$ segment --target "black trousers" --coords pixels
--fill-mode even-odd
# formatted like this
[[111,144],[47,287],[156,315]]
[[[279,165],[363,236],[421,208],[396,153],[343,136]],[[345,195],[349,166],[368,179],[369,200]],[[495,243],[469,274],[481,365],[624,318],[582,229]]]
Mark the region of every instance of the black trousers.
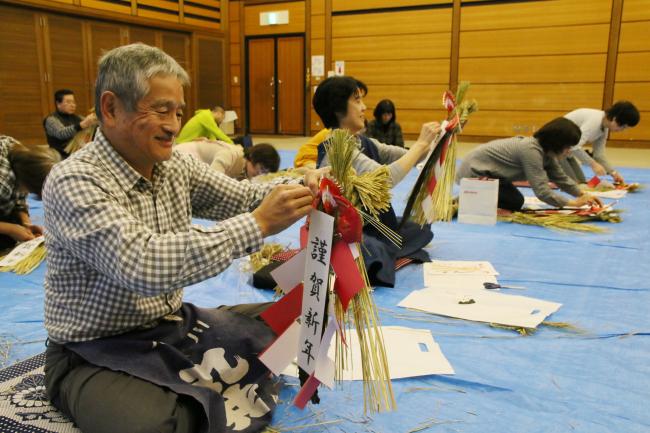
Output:
[[[63,345],[49,342],[46,351],[45,376],[47,395],[53,405],[73,420],[83,433],[196,433],[206,421],[203,407],[191,397],[177,394],[170,390],[122,372],[118,372],[93,365]],[[261,304],[245,304],[219,308],[227,309],[256,319],[271,303]]]
[[498,208],[513,211],[520,211],[524,203],[524,197],[518,189],[513,183],[507,180],[499,179]]

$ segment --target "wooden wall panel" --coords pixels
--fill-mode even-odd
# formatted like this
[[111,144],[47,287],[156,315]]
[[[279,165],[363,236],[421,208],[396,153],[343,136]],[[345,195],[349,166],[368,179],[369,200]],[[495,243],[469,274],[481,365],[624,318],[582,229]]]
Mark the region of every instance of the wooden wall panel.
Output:
[[629,142],[635,147],[639,147],[639,141],[643,141],[645,144],[641,143],[641,147],[650,148],[650,147],[647,143],[650,138],[650,111],[641,111],[641,121],[636,127],[627,129],[621,132],[611,133],[608,140],[619,140]]
[[197,96],[196,107],[201,108],[209,108],[219,104],[224,104],[226,96],[225,67],[224,39],[218,38],[201,36],[196,38],[198,58],[195,65],[197,81],[193,84],[197,87]]
[[495,110],[550,111],[569,111],[581,107],[599,107],[602,101],[603,83],[574,83],[530,84],[477,84],[470,87],[467,98],[475,98],[478,102],[481,110]]
[[450,47],[450,35],[445,33],[428,33],[430,34],[377,36],[350,38],[340,38],[334,37],[332,41],[332,50],[333,60],[342,60],[346,61],[388,59],[392,60],[434,58],[448,58]]
[[650,21],[650,8],[647,0],[625,0],[624,4],[622,20],[624,22],[635,21],[643,21],[641,20]]
[[441,33],[449,33],[451,29],[451,7],[442,9],[435,9],[378,13],[371,13],[360,15],[342,15],[333,17],[332,29],[335,38],[354,37],[379,36],[389,34],[393,35],[406,34]]
[[[623,100],[628,100],[633,102],[639,111],[646,111],[650,112],[650,81],[645,82],[631,83],[620,82],[615,85],[614,101]],[[650,122],[650,119],[646,120]]]
[[310,23],[311,39],[323,39],[324,37],[325,28],[324,15],[312,15]]
[[241,55],[240,44],[238,43],[236,44],[231,44],[230,55],[230,63],[240,65],[241,63]]
[[[45,138],[42,121],[47,112],[47,107],[42,103],[45,92],[44,84],[45,71],[40,67],[42,51],[36,36],[39,29],[38,25],[40,21],[34,12],[0,5],[0,14],[3,18],[3,24],[0,28],[0,93],[2,100],[3,108],[0,112],[0,134],[9,135],[28,144],[40,144],[45,143]],[[47,99],[52,99],[50,94]]]
[[129,27],[129,43],[141,42],[152,46],[156,46],[156,31],[150,28],[140,27]]
[[90,53],[92,68],[90,68],[90,72],[91,82],[94,83],[97,75],[97,66],[99,58],[107,51],[121,45],[121,29],[118,24],[110,23],[90,22],[88,26],[90,31]]
[[551,1],[539,1],[482,5],[478,4],[474,6],[462,8],[461,31],[493,29],[515,29],[556,26],[578,25],[602,23],[609,23],[611,11],[611,0],[553,0]]
[[[305,5],[304,1],[296,1],[294,2],[288,2],[245,6],[244,10],[245,36],[290,33],[301,33],[305,32]],[[262,12],[274,11],[289,10],[289,23],[285,25],[259,26],[259,14]]]
[[513,111],[509,110],[497,111],[479,111],[471,115],[463,131],[463,136],[491,136],[495,138],[519,135],[530,135],[544,124],[553,119],[565,115],[566,111],[549,111],[545,112],[535,111]]
[[571,54],[606,53],[609,33],[609,24],[594,24],[593,25],[514,29],[461,32],[460,41],[460,57],[484,57]]
[[648,72],[650,68],[650,51],[644,51],[646,52],[626,53],[619,53],[616,71],[616,82],[635,81],[650,81],[650,73]]
[[112,1],[96,0],[80,0],[80,6],[86,7],[114,12],[130,15],[131,13],[131,0],[116,0]]
[[388,2],[384,0],[357,0],[353,1],[349,0],[332,0],[332,10],[335,12],[341,11],[364,10],[371,10],[376,8],[417,6],[437,4],[444,4],[451,2],[448,0],[400,0]]
[[404,83],[409,85],[420,84],[447,84],[449,77],[449,63],[447,59],[415,59],[398,61],[388,60],[352,61],[346,62],[346,73],[362,80],[366,85],[400,83]]
[[324,15],[325,13],[325,0],[311,0],[311,14],[314,15]]
[[619,52],[631,52],[646,51],[650,50],[650,19],[649,21],[623,22],[621,28],[621,32],[619,46]]
[[390,85],[375,85],[369,86],[369,91],[367,95],[364,99],[368,109],[372,112],[379,101],[383,99],[389,99],[393,101],[401,113],[401,109],[437,110],[442,108],[442,95],[447,88],[446,84],[442,85],[410,85],[406,86],[398,84]]
[[538,83],[567,82],[603,82],[605,70],[606,54],[581,54],[557,56],[492,57],[484,58],[461,58],[459,64],[459,78],[474,83]]

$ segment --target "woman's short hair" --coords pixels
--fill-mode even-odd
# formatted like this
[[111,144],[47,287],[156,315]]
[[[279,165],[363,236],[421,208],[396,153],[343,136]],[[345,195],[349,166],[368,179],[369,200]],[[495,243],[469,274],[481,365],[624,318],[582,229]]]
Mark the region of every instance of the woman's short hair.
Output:
[[130,112],[136,111],[137,103],[149,93],[149,80],[155,76],[176,76],[184,87],[190,84],[189,75],[173,58],[160,49],[140,43],[136,43],[115,48],[107,52],[100,58],[95,90],[95,110],[98,120],[102,121],[101,105],[101,95],[106,91],[112,91],[124,104],[126,109]]
[[553,152],[557,154],[561,153],[566,149],[574,146],[579,143],[581,136],[581,129],[572,121],[563,117],[558,117],[545,124],[532,135],[538,140],[545,153]]
[[609,121],[615,120],[619,126],[623,126],[634,127],[640,122],[640,114],[638,110],[631,102],[623,100],[615,103],[610,108],[606,110],[606,116]]
[[270,172],[274,173],[279,170],[280,160],[280,156],[274,146],[269,143],[259,143],[245,149],[244,154],[245,159],[249,160],[253,165],[259,164]]
[[51,148],[46,146],[27,146],[15,140],[10,150],[8,158],[13,171],[16,177],[17,184],[21,187],[26,188],[29,192],[34,194],[40,199],[45,181],[51,169],[60,159],[58,152]]
[[389,124],[396,121],[396,117],[395,106],[393,102],[389,99],[382,99],[376,106],[373,113],[375,119],[378,125],[382,125],[383,123],[382,119],[382,115],[388,113],[392,114],[391,120],[387,123]]
[[314,109],[321,119],[325,128],[338,128],[341,120],[347,115],[348,99],[359,91],[363,97],[367,94],[367,86],[362,82],[350,76],[334,76],[326,79],[319,84],[313,97],[312,102]]

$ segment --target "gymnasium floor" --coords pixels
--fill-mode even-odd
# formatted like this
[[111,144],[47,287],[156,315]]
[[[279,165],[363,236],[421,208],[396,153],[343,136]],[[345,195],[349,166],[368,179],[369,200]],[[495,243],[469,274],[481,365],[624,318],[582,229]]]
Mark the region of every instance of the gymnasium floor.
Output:
[[[398,408],[397,412],[363,415],[362,383],[349,381],[332,390],[320,390],[321,404],[308,406],[303,412],[290,405],[298,390],[297,379],[288,378],[272,423],[279,431],[320,432],[414,432],[418,431],[495,433],[516,432],[627,432],[650,432],[650,314],[650,285],[647,274],[650,261],[650,170],[636,167],[650,167],[650,151],[635,151],[625,165],[621,162],[628,149],[607,149],[627,181],[647,184],[646,189],[622,199],[617,206],[624,210],[622,224],[606,224],[607,234],[577,234],[506,223],[490,227],[446,223],[433,226],[435,237],[428,250],[433,258],[452,260],[489,260],[501,274],[498,281],[527,287],[521,294],[563,303],[563,307],[548,320],[571,323],[579,332],[542,326],[531,337],[481,324],[413,312],[395,306],[412,290],[423,288],[422,266],[411,265],[398,271],[396,288],[378,288],[374,291],[383,324],[429,329],[457,373],[452,376],[431,376],[393,381]],[[43,281],[46,264],[42,264],[34,273],[23,277],[0,273],[0,303],[4,312],[0,333],[6,365],[43,351],[46,334],[43,327]],[[250,287],[245,260],[238,260],[223,274],[186,289],[186,299],[200,306],[269,301],[272,294]],[[394,191],[393,202],[399,214],[417,174],[413,172]],[[298,138],[292,138],[280,146],[283,167],[291,166]],[[269,241],[297,246],[297,224]],[[31,201],[35,221],[42,221],[42,209],[39,202]],[[279,140],[256,138],[255,142]],[[461,147],[461,156],[470,145]]]

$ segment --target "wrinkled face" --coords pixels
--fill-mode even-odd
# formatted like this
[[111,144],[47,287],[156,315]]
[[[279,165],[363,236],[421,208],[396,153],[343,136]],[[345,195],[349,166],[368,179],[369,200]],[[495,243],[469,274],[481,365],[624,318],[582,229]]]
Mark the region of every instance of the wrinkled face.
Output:
[[137,168],[150,168],[157,163],[170,159],[172,154],[172,147],[175,137],[180,132],[183,109],[185,105],[183,89],[180,81],[175,76],[156,76],[149,80],[150,92],[138,102],[135,112],[129,112],[122,109],[116,111],[115,121],[112,127],[111,135],[117,139],[111,143]]
[[361,96],[361,92],[358,90],[348,99],[347,112],[346,116],[339,122],[340,128],[349,130],[352,134],[356,134],[365,128],[365,111],[366,107]]
[[74,114],[76,110],[76,103],[74,95],[70,94],[64,96],[61,102],[56,102],[57,110],[60,112],[68,114]]
[[393,114],[391,113],[383,113],[381,117],[382,123],[384,124],[388,124],[391,120],[393,118]]

